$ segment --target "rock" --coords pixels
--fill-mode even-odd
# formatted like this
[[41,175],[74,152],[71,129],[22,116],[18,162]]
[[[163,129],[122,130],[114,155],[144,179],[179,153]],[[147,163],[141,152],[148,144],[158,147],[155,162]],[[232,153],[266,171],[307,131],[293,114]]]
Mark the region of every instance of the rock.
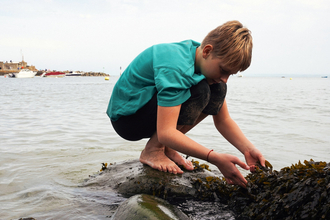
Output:
[[99,72],[85,72],[80,76],[108,76],[110,75],[105,73]]
[[240,188],[235,186],[228,187],[226,195],[219,191],[219,195],[227,196],[229,205],[237,214],[237,219],[259,219],[263,220],[274,219],[283,219],[287,220],[292,219],[313,219],[317,220],[324,219],[330,219],[330,164],[325,162],[317,162],[304,160],[304,163],[299,162],[289,167],[285,167],[278,171],[273,171],[271,166],[270,169],[257,169],[256,173],[249,174],[246,178],[249,182],[247,189]]
[[[100,173],[84,183],[85,186],[92,185],[97,185],[113,189],[125,197],[129,197],[138,194],[147,194],[156,196],[170,201],[175,200],[198,199],[204,197],[194,183],[198,180],[208,177],[217,178],[217,176],[221,175],[220,172],[212,172],[206,169],[207,165],[203,164],[199,166],[198,162],[195,162],[195,171],[190,171],[184,170],[184,174],[174,174],[161,172],[141,163],[137,160],[126,161],[112,165],[110,165]],[[214,200],[213,191],[209,197]]]
[[258,219],[262,220],[275,219],[283,219],[287,220],[296,219],[311,219],[315,220],[324,219],[330,219],[330,183],[330,165],[325,162],[314,162],[313,160],[307,161],[305,160],[303,164],[299,161],[299,163],[291,166],[282,168],[280,171],[273,171],[270,163],[266,160],[266,167],[257,168],[255,173],[251,173],[245,177],[248,181],[247,189],[237,186],[228,185],[218,179],[210,179],[206,185],[202,180],[200,187],[201,190],[214,192],[220,198],[220,201],[228,205],[228,207],[236,213],[236,219]]
[[111,220],[124,220],[122,219],[137,220],[145,219],[152,220],[189,220],[190,218],[182,212],[176,207],[161,199],[156,197],[144,194],[139,194],[141,195],[136,195],[130,198],[121,204],[117,210],[112,217]]
[[[212,213],[207,216],[209,218],[213,215],[221,215],[228,213],[227,211],[221,213],[216,210],[212,210],[212,206],[217,206],[221,203],[235,212],[235,219],[283,219],[287,220],[292,219],[330,219],[330,164],[323,162],[306,161],[287,167],[282,168],[280,171],[272,170],[272,167],[267,160],[265,168],[257,168],[256,172],[245,176],[249,183],[246,189],[238,186],[228,185],[220,176],[220,172],[208,170],[207,165],[194,161],[195,171],[185,171],[183,174],[177,175],[161,172],[142,164],[138,160],[134,160],[103,167],[101,173],[92,177],[83,184],[86,186],[97,186],[105,190],[114,190],[125,197],[128,197],[139,194],[146,194],[156,196],[164,199],[177,206],[185,213],[190,213],[193,217],[198,212],[206,212],[211,209]],[[190,210],[186,204],[194,204],[195,206]],[[189,201],[200,201],[196,204]],[[227,219],[231,219],[230,212]]]

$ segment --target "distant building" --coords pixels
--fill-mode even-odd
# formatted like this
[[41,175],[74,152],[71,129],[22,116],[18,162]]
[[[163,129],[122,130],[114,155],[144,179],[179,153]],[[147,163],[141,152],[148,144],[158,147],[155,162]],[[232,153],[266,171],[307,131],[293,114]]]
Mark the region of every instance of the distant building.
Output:
[[0,71],[12,71],[24,68],[30,69],[34,71],[36,70],[35,66],[29,66],[26,64],[28,63],[23,60],[20,62],[15,62],[9,61],[11,62],[5,61],[7,62],[0,61]]
[[0,70],[15,70],[23,68],[21,67],[26,68],[27,66],[27,62],[23,61],[19,62],[15,62],[9,61],[11,62],[6,61],[5,63],[1,61],[0,62]]

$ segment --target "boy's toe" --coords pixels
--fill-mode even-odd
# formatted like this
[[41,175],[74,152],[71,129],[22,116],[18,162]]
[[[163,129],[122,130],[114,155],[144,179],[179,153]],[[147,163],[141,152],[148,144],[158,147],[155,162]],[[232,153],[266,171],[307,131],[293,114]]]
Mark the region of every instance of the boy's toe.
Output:
[[185,160],[185,165],[184,165],[187,170],[194,170],[194,166],[193,166],[192,162],[186,159]]

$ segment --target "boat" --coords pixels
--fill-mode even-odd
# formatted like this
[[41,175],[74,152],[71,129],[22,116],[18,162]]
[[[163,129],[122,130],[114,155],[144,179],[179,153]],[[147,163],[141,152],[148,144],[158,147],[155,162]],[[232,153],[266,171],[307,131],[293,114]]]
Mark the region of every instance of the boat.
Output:
[[15,74],[13,73],[8,73],[10,74],[6,74],[5,73],[4,78],[15,78]]
[[63,72],[53,71],[55,72],[46,72],[41,75],[41,77],[55,77],[53,78],[64,77],[65,75],[65,73]]
[[8,77],[13,78],[33,78],[37,73],[38,72],[27,69],[21,69],[18,73],[14,73],[8,74]]
[[73,73],[72,71],[68,73],[67,72],[66,76],[81,76],[82,74],[74,71]]

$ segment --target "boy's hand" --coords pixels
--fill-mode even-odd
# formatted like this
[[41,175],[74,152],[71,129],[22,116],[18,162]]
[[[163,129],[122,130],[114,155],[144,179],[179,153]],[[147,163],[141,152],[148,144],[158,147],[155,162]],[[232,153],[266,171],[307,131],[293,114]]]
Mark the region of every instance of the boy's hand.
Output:
[[244,169],[248,170],[251,168],[247,165],[237,157],[233,156],[234,155],[215,153],[217,152],[212,152],[209,158],[209,161],[218,167],[221,172],[224,176],[225,177],[228,184],[238,185],[242,187],[246,188],[247,182],[247,181],[244,177],[239,171],[235,165],[237,165],[236,164],[240,166]]
[[250,167],[250,171],[253,172],[255,171],[255,166],[257,163],[258,161],[264,168],[265,166],[265,159],[261,153],[257,148],[252,149],[254,150],[248,151],[244,153],[245,159],[247,163]]

